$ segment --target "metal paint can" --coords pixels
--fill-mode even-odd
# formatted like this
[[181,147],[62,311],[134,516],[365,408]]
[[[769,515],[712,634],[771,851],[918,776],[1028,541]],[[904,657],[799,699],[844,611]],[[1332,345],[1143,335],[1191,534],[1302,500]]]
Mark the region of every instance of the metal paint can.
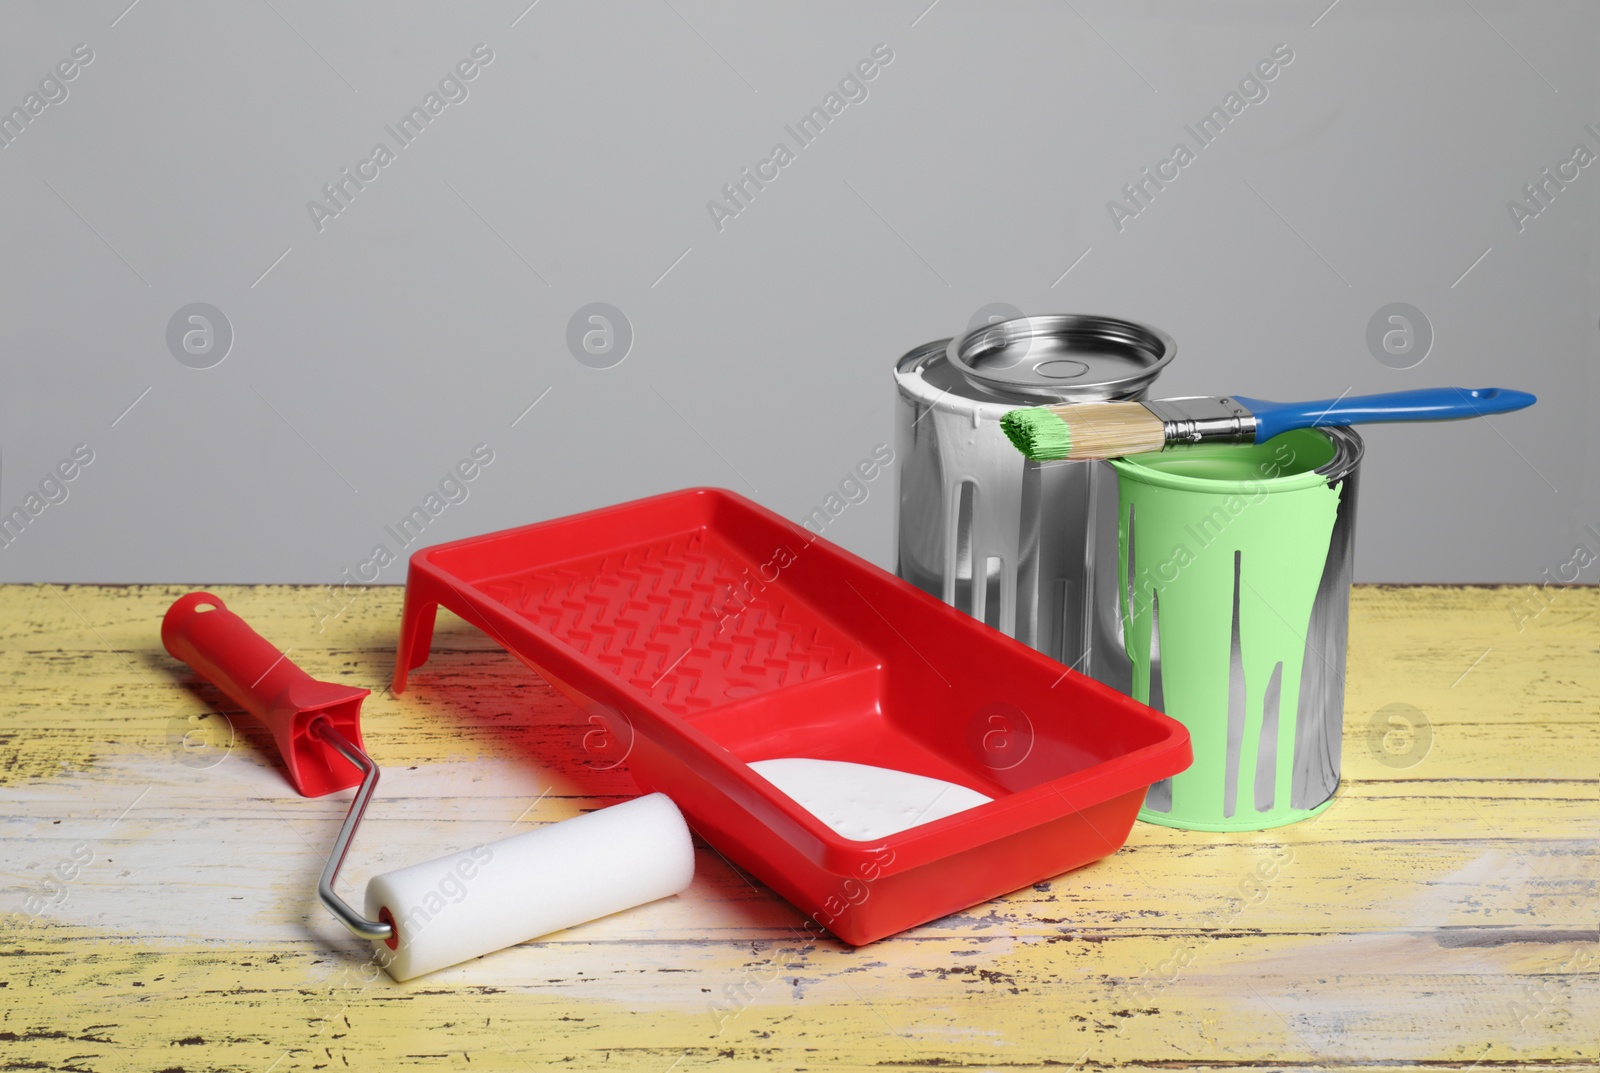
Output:
[[1120,489],[1113,548],[1096,561],[1097,579],[1111,606],[1096,608],[1123,640],[1120,688],[1183,722],[1190,731],[1195,759],[1189,770],[1152,786],[1139,818],[1173,827],[1218,831],[1260,830],[1315,816],[1329,804],[1339,784],[1348,617],[1358,480],[1364,442],[1352,429],[1330,428],[1289,431],[1264,444],[1181,447],[1113,461]]
[[[1104,463],[1069,461],[1040,463],[1025,459],[1000,431],[999,418],[1012,409],[1055,402],[1139,400],[1176,352],[1172,338],[1154,328],[1114,318],[1080,314],[1013,318],[913,349],[896,363],[896,449],[899,462],[895,568],[901,578],[1061,662],[1097,676],[1095,651],[1121,652],[1120,637],[1095,635],[1105,627],[1091,612],[1098,604],[1115,604],[1116,478]],[[1097,508],[1108,524],[1111,586],[1096,598]]]

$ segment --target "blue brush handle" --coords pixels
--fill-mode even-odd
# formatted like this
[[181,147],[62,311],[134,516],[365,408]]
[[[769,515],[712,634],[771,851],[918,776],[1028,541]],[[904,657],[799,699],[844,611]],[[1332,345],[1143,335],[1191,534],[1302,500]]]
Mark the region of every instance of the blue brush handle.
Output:
[[1264,442],[1285,431],[1318,426],[1346,426],[1357,424],[1461,419],[1515,411],[1532,405],[1537,399],[1531,393],[1499,388],[1469,389],[1450,387],[1439,387],[1298,403],[1280,403],[1234,395],[1233,399],[1257,417],[1256,443]]

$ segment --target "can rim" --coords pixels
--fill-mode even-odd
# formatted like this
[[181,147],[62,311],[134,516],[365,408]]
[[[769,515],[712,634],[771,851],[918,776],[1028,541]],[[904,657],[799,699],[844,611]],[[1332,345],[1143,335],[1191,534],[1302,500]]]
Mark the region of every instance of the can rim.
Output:
[[1212,494],[1247,494],[1284,492],[1322,486],[1332,486],[1349,477],[1359,465],[1364,453],[1364,444],[1358,433],[1348,428],[1315,428],[1304,430],[1322,435],[1330,441],[1334,452],[1329,460],[1318,467],[1287,476],[1250,478],[1209,478],[1154,468],[1138,460],[1160,457],[1161,452],[1107,460],[1119,475],[1155,487]]
[[948,366],[947,349],[950,339],[946,338],[919,345],[897,359],[893,372],[893,377],[902,396],[914,400],[919,404],[946,412],[970,416],[975,413],[997,421],[1007,412],[1030,404],[1031,399],[1013,394],[1009,397],[972,383],[963,376],[955,376],[958,387],[939,387],[927,378],[927,371],[939,361]]
[[1335,445],[1335,456],[1316,471],[1326,477],[1330,485],[1338,483],[1352,474],[1359,465],[1364,455],[1364,440],[1353,427],[1330,427],[1318,430],[1328,435]]
[[[1055,399],[1097,399],[1134,397],[1142,388],[1154,380],[1175,356],[1176,344],[1170,335],[1152,326],[1120,318],[1088,314],[1055,314],[1020,317],[974,327],[951,339],[946,348],[947,361],[970,383],[988,391]],[[1083,385],[1086,390],[1074,391],[1061,382],[1033,383],[993,375],[974,363],[975,358],[1021,340],[1064,335],[1071,333],[1097,335],[1109,341],[1119,341],[1130,348],[1158,354],[1153,363],[1123,377],[1093,380]]]
[[945,338],[918,345],[899,357],[895,363],[895,373],[899,375],[911,371],[920,363],[924,362],[929,358],[946,352],[951,339]]

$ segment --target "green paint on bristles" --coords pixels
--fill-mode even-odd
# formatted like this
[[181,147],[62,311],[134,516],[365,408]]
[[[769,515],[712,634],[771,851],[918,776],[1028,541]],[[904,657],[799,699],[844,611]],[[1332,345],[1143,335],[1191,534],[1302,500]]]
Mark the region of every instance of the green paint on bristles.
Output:
[[1041,461],[1061,460],[1067,458],[1071,444],[1070,426],[1059,416],[1045,406],[1010,411],[1001,418],[1001,428],[1015,447],[1030,459]]

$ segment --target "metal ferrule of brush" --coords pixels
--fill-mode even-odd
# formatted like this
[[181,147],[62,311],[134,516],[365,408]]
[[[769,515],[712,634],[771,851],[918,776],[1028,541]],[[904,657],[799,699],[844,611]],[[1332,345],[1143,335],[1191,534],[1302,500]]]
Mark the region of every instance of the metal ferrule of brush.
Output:
[[1163,423],[1167,443],[1189,443],[1226,441],[1254,442],[1258,421],[1253,413],[1228,397],[1188,397],[1143,402],[1144,406]]

